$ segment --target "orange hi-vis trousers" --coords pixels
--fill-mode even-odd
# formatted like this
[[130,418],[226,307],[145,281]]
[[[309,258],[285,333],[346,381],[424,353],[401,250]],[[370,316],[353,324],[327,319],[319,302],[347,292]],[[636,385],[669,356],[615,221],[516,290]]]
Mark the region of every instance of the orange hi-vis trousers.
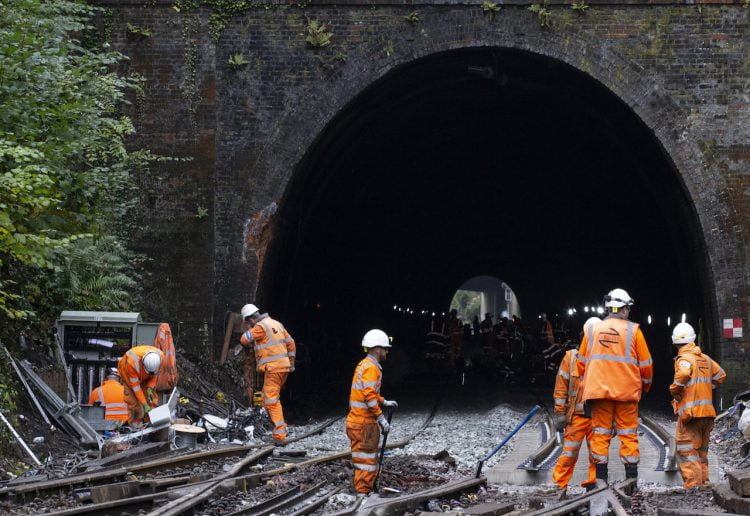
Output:
[[[126,382],[123,386],[124,400],[128,408],[128,423],[139,423],[145,421],[145,415],[142,406],[138,401],[135,394],[128,384]],[[158,395],[154,391],[154,397],[150,399],[147,398],[148,403],[151,408],[156,408],[159,404]],[[144,396],[146,392],[144,388]]]
[[378,448],[380,436],[380,430],[377,423],[356,423],[346,422],[346,432],[351,442],[351,452],[352,462],[354,469],[354,486],[356,491],[360,493],[369,493],[373,491],[378,469]]
[[[616,433],[621,443],[620,450],[620,458],[624,464],[639,464],[640,458],[638,436],[638,401],[623,402],[603,399],[590,400],[592,417],[591,457],[594,462],[604,464],[608,463],[609,453],[609,447],[613,434]],[[615,427],[613,432],[613,422]]]
[[281,372],[277,371],[266,372],[264,375],[264,381],[262,390],[263,394],[263,405],[269,415],[270,419],[274,426],[272,433],[274,440],[281,442],[285,442],[287,435],[287,424],[285,423],[282,405],[280,401],[280,392],[287,379],[289,372],[285,370]]
[[685,488],[697,487],[709,482],[708,467],[708,450],[710,433],[714,425],[714,417],[698,417],[684,424],[678,419],[675,436],[678,464]]
[[[552,479],[559,487],[566,489],[573,475],[580,449],[585,438],[590,451],[592,430],[591,419],[579,415],[574,413],[572,420],[565,428],[563,439],[563,450],[553,470]],[[583,486],[595,483],[595,479],[596,472],[594,464],[589,457],[588,480],[582,483]]]

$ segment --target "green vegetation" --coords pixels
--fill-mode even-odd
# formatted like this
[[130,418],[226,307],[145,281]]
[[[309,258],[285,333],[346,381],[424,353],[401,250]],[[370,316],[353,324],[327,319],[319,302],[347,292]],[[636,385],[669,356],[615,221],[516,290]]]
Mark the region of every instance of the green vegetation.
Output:
[[228,61],[228,64],[233,67],[237,67],[249,64],[249,61],[245,57],[243,53],[236,53],[231,56]]
[[307,35],[305,39],[308,45],[316,48],[320,48],[330,45],[333,34],[324,23],[320,22],[317,20],[309,20],[306,27],[306,31]]
[[485,12],[483,13],[487,14],[491,21],[495,18],[496,14],[500,11],[500,7],[497,3],[491,2],[483,2],[480,7]]
[[470,322],[474,316],[478,316],[481,321],[482,319],[481,308],[481,293],[477,291],[465,290],[458,289],[456,292],[450,304],[450,309],[456,309],[458,318],[465,322]]
[[152,34],[151,30],[148,28],[135,25],[128,23],[127,26],[127,31],[129,35],[137,36],[144,38],[150,37]]
[[21,330],[35,338],[46,338],[53,319],[63,309],[131,310],[137,290],[133,272],[133,256],[122,247],[118,238],[132,233],[136,195],[134,175],[158,158],[146,151],[128,150],[125,139],[135,131],[130,119],[119,111],[130,96],[137,98],[141,83],[139,77],[119,75],[115,70],[125,57],[109,50],[108,43],[86,35],[96,31],[92,20],[97,9],[79,1],[0,0],[0,191],[0,338],[10,344]]
[[576,2],[574,1],[571,6],[572,9],[577,12],[581,14],[585,14],[585,12],[589,9],[590,5],[586,4],[585,0],[583,0]]
[[546,0],[541,4],[532,4],[528,9],[536,14],[537,16],[540,27],[550,27],[551,13],[548,6],[547,0]]
[[414,11],[415,12],[412,12],[407,15],[403,16],[404,19],[411,24],[415,24],[419,22],[420,18],[418,12]]

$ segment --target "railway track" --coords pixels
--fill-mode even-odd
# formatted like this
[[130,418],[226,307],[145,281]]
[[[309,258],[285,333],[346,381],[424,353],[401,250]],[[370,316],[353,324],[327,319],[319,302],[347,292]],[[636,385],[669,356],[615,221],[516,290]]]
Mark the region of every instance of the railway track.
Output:
[[[529,472],[551,469],[562,451],[561,439],[554,429],[554,422],[551,414],[546,413],[544,418],[539,423],[541,444],[538,449],[519,465],[517,469],[523,469]],[[639,425],[639,430],[652,444],[657,450],[659,458],[655,470],[666,472],[674,472],[678,471],[676,464],[676,449],[674,437],[670,434],[659,424],[649,417],[641,415]]]

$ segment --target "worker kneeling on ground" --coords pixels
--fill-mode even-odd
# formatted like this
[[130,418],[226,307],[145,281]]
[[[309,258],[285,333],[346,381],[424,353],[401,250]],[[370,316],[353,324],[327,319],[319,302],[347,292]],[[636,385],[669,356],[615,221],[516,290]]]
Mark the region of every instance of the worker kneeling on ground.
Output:
[[[253,345],[256,371],[264,374],[262,390],[263,394],[263,404],[274,426],[272,436],[275,444],[281,445],[285,443],[287,435],[287,425],[284,419],[283,408],[280,399],[281,392],[290,372],[294,371],[294,365],[296,354],[296,348],[294,340],[281,323],[271,318],[265,313],[261,314],[259,309],[254,304],[248,304],[242,307],[241,313],[243,320],[251,325],[251,329],[242,334],[240,340],[241,344],[246,347]],[[254,377],[251,371],[245,370],[245,380],[248,384]],[[246,361],[245,368],[252,367],[251,362]],[[245,388],[252,388],[249,384]]]
[[580,368],[585,370],[583,381],[583,402],[589,404],[585,411],[590,413],[592,421],[591,456],[596,465],[596,478],[608,482],[608,469],[609,447],[614,432],[620,440],[620,457],[625,466],[626,478],[637,478],[640,455],[638,439],[638,405],[643,392],[648,392],[651,386],[653,371],[652,359],[639,325],[628,320],[630,308],[635,302],[624,289],[613,289],[604,299],[608,314],[604,320],[591,326],[584,335],[579,352]]
[[[583,416],[583,409],[581,383],[581,373],[578,366],[578,349],[569,349],[565,354],[560,365],[554,389],[554,403],[556,431],[564,432],[563,439],[563,450],[553,470],[553,480],[561,489],[566,489],[573,475],[580,449],[585,437],[589,451],[589,466],[588,479],[581,485],[586,486],[595,484],[595,466],[590,457],[591,419]],[[602,321],[597,317],[590,317],[583,326],[583,335],[594,324]]]
[[128,406],[125,401],[124,394],[124,388],[120,381],[120,377],[116,368],[108,368],[104,382],[90,393],[88,404],[92,405],[98,401],[105,410],[105,420],[118,420],[123,422],[128,420]]
[[708,466],[708,451],[710,431],[713,427],[716,413],[713,403],[713,389],[727,378],[724,370],[695,344],[696,335],[692,326],[687,323],[680,323],[675,326],[672,336],[672,342],[679,349],[675,364],[674,381],[669,388],[675,413],[678,417],[675,436],[679,467],[685,488],[709,485]]
[[380,394],[382,378],[382,369],[380,363],[386,359],[390,345],[388,336],[380,329],[372,329],[363,336],[362,345],[368,355],[357,366],[354,372],[349,401],[350,408],[346,421],[346,433],[351,442],[351,453],[354,470],[354,485],[356,492],[369,493],[373,491],[378,471],[378,446],[381,432],[388,433],[389,425],[380,406],[397,408],[398,404],[394,401],[385,400]]
[[141,423],[147,413],[159,404],[158,396],[155,390],[157,377],[163,358],[163,353],[153,346],[141,345],[132,348],[121,357],[118,364],[118,372],[124,383],[124,398],[128,408],[128,423]]

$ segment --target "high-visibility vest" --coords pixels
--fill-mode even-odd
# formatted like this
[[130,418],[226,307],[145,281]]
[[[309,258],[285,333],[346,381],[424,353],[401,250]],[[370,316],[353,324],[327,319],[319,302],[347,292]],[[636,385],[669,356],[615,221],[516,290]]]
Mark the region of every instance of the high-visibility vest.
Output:
[[265,315],[251,329],[245,332],[241,338],[241,343],[246,346],[253,342],[256,361],[256,370],[260,372],[282,371],[288,371],[296,356],[296,348],[294,340],[281,323]]
[[699,347],[693,343],[682,345],[675,361],[675,373],[674,382],[670,387],[670,392],[677,400],[675,407],[675,414],[681,417],[697,418],[702,417],[716,417],[716,411],[713,405],[713,389],[726,378],[726,374],[722,368],[707,355],[703,353]]
[[172,336],[171,329],[168,323],[161,323],[158,329],[153,345],[164,353],[164,359],[160,367],[156,380],[156,391],[170,391],[177,385],[179,378],[179,374],[176,365],[176,354]]
[[142,345],[136,346],[127,351],[120,359],[118,363],[118,369],[121,379],[133,392],[140,404],[146,404],[147,402],[144,391],[149,388],[155,389],[156,384],[156,375],[152,375],[147,372],[143,366],[142,360],[145,355],[150,352],[158,352],[163,363],[164,359],[164,355],[162,351],[152,346]]
[[561,362],[556,379],[553,397],[555,405],[554,409],[556,413],[566,413],[570,423],[573,414],[583,414],[583,408],[581,384],[581,379],[578,368],[578,350],[568,350],[565,354]]
[[352,382],[349,401],[349,412],[347,416],[347,422],[354,423],[374,423],[382,412],[380,405],[384,400],[380,393],[382,374],[382,369],[377,359],[369,355],[360,361],[355,370]]
[[609,316],[605,320],[590,326],[583,338],[579,352],[579,360],[585,365],[582,400],[603,399],[618,401],[639,401],[642,393],[650,390],[653,372],[652,360],[646,343],[638,324],[622,318]]
[[103,384],[92,391],[89,400],[89,404],[93,405],[97,400],[105,410],[105,419],[126,421],[128,418],[128,407],[124,400],[124,389],[121,383],[116,380],[105,380]]

